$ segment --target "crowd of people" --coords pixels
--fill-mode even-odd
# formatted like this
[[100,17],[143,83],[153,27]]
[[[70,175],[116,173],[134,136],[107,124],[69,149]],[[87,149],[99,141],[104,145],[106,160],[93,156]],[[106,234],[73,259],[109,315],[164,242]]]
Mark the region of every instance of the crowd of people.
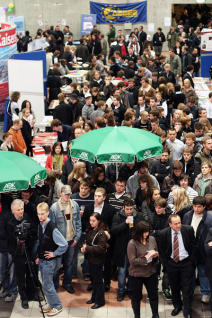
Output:
[[[135,318],[139,318],[143,284],[147,290],[153,318],[158,318],[158,282],[162,278],[162,291],[165,298],[173,303],[171,315],[176,316],[182,309],[185,318],[192,318],[192,299],[197,282],[199,283],[202,303],[209,303],[212,285],[211,254],[212,250],[212,125],[212,92],[209,93],[207,102],[203,108],[195,91],[193,76],[200,76],[200,32],[203,26],[212,27],[211,18],[199,13],[199,22],[185,13],[181,22],[171,28],[166,37],[159,27],[151,40],[140,25],[127,38],[110,24],[106,40],[95,25],[91,33],[82,37],[78,47],[73,46],[73,35],[67,26],[62,33],[59,27],[38,30],[37,37],[45,36],[50,44],[47,50],[48,86],[48,103],[55,99],[59,99],[59,105],[54,109],[51,130],[57,132],[58,140],[52,147],[46,161],[47,179],[35,187],[18,193],[1,194],[0,233],[0,281],[4,281],[0,297],[8,301],[15,301],[18,288],[23,308],[28,308],[28,301],[38,299],[37,285],[32,283],[30,273],[26,262],[25,247],[34,262],[32,266],[36,281],[39,267],[42,279],[42,285],[48,304],[41,308],[50,317],[62,312],[62,304],[57,292],[60,286],[72,295],[76,291],[72,279],[79,275],[78,256],[84,259],[81,265],[83,280],[89,281],[88,290],[93,292],[86,304],[91,304],[93,310],[105,306],[105,292],[109,292],[112,278],[117,280],[117,301],[121,302],[126,296],[130,298]],[[163,151],[160,156],[138,162],[118,164],[118,175],[114,164],[99,164],[75,159],[70,156],[72,140],[92,130],[121,125],[146,130],[160,137]],[[13,92],[8,108],[9,119],[7,132],[1,145],[1,151],[16,151],[32,156],[31,143],[36,119],[30,101],[25,100],[20,107],[20,92]],[[64,75],[74,68],[78,61],[89,64],[85,84],[67,83]],[[17,237],[17,226],[22,225],[24,220],[30,224],[26,237]],[[70,84],[72,92],[69,98],[59,90],[65,84]],[[14,262],[9,277],[3,278],[11,258]],[[163,53],[163,43],[168,40],[168,57]],[[24,51],[24,40],[19,39],[19,51]],[[66,150],[63,146],[63,141],[69,143]],[[27,32],[27,42],[31,40]]]

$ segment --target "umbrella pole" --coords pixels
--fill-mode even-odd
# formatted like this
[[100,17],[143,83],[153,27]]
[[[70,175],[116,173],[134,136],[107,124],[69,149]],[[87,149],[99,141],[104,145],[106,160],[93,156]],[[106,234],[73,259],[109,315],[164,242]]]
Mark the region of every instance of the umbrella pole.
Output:
[[116,181],[118,178],[118,163],[116,163]]

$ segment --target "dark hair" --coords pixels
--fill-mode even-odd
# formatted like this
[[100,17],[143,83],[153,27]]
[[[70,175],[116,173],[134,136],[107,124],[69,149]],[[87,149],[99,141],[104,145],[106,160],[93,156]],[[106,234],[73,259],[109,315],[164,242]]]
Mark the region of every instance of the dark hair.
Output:
[[20,96],[20,92],[16,91],[14,91],[11,95],[11,101],[17,102]]
[[[93,212],[90,216],[91,218],[91,216],[95,217],[97,221],[99,221],[98,227],[98,231],[100,230],[105,231],[103,230],[108,230],[106,225],[104,224],[101,214],[100,214],[97,212]],[[88,229],[87,227],[86,232],[89,232],[92,228],[89,223]]]
[[13,135],[9,132],[7,132],[3,135],[3,140],[4,140],[8,137]]
[[203,125],[199,122],[196,122],[194,125],[194,129],[200,130],[203,129]]
[[179,180],[180,181],[184,179],[187,179],[189,181],[190,178],[189,175],[183,173],[183,174],[180,175]]
[[207,194],[205,195],[206,205],[206,209],[209,210],[211,209],[212,203],[212,194]]
[[194,66],[192,65],[188,65],[186,69],[189,73],[191,71],[194,70]]
[[53,129],[53,127],[57,127],[62,125],[62,122],[58,119],[54,119],[53,121],[52,119],[51,125],[51,129]]
[[126,198],[123,203],[123,207],[128,206],[134,206],[134,201],[130,198]]
[[93,124],[90,120],[86,120],[84,125],[87,124],[90,128],[92,131],[94,128]]
[[52,156],[55,155],[55,148],[58,146],[60,146],[61,150],[61,154],[60,152],[61,155],[64,154],[64,150],[61,142],[58,142],[54,143],[54,144],[52,148],[51,153]]
[[29,103],[30,107],[30,113],[31,111],[31,105],[30,101],[26,100],[25,99],[22,103],[21,108],[22,111],[25,107],[26,109],[26,104]]
[[125,183],[126,186],[126,179],[124,179],[120,177],[118,177],[115,182],[116,184],[118,182]]
[[150,231],[150,227],[149,223],[145,222],[146,221],[141,221],[139,222],[135,225],[135,226],[134,230],[132,234],[132,239],[136,241],[140,242],[143,237],[143,235],[145,232],[149,232]]
[[105,169],[102,167],[98,167],[96,168],[95,169],[93,175],[93,177],[94,183],[98,182],[98,178],[101,173],[104,173],[105,176]]
[[193,200],[193,205],[199,205],[206,206],[206,201],[204,197],[202,196],[196,196]]

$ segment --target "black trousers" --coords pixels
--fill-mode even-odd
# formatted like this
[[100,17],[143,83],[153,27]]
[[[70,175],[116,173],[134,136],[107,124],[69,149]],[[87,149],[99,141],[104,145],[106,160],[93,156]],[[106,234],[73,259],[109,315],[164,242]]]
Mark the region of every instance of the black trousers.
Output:
[[152,312],[153,315],[158,313],[158,278],[157,273],[156,273],[149,277],[134,277],[130,276],[130,285],[132,292],[132,294],[131,303],[135,318],[140,318],[140,302],[142,298],[142,292],[143,284],[144,284],[147,290],[148,295]]
[[[183,305],[183,311],[184,315],[192,314],[191,313],[191,304],[193,293],[193,277],[195,268],[193,264],[189,258],[186,259],[177,263],[176,263],[171,259],[167,262],[166,267],[172,294],[172,300],[174,308],[178,307],[182,307],[182,303]],[[183,300],[181,300],[181,292],[182,290],[182,294]]]
[[89,266],[90,272],[93,288],[92,292],[92,296],[91,298],[95,304],[104,305],[105,303],[104,291],[103,276],[103,264],[93,264],[89,263]]
[[26,264],[26,259],[24,255],[20,256],[17,255],[14,260],[15,270],[16,278],[19,292],[21,300],[33,299],[33,298],[35,294],[35,290],[34,286],[27,263]]
[[112,273],[112,249],[111,247],[107,250],[106,255],[104,266],[104,273],[103,271],[104,283],[106,285],[110,285],[111,281]]

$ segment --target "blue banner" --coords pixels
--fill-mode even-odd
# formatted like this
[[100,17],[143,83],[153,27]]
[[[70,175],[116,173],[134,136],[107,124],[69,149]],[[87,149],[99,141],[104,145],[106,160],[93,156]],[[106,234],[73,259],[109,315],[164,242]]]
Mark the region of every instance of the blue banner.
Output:
[[90,2],[90,13],[92,14],[96,14],[97,18],[96,23],[100,24],[111,23],[115,24],[132,23],[143,23],[147,22],[147,1],[133,3],[123,4],[113,4],[99,3],[91,1]]
[[81,35],[91,33],[91,32],[93,29],[93,27],[96,23],[96,14],[82,14],[81,17]]

